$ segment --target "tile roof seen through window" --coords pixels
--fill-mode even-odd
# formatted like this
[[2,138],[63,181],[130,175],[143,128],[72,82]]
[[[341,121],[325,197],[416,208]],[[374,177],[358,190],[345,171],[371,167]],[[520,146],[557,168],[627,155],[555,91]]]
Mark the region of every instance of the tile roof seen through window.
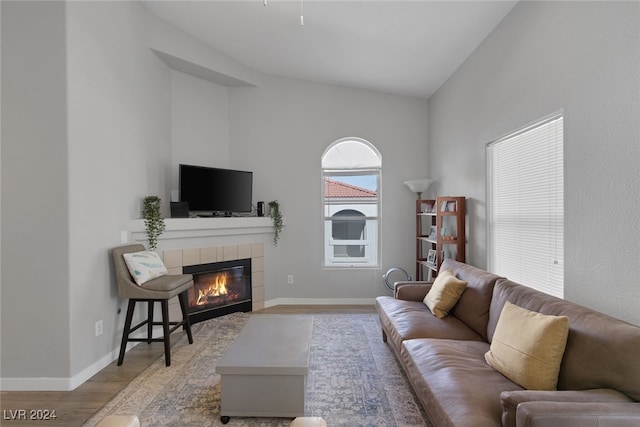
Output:
[[332,180],[328,178],[324,178],[324,189],[325,197],[332,198],[376,198],[377,194],[375,191]]

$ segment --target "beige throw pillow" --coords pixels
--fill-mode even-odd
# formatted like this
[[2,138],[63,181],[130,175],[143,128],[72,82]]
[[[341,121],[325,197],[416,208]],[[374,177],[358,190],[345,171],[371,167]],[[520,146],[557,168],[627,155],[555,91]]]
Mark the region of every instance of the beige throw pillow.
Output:
[[439,272],[432,286],[423,301],[435,316],[440,319],[445,317],[457,302],[467,286],[467,282],[461,280],[455,277],[451,269]]
[[545,315],[522,308],[507,301],[500,315],[489,351],[484,355],[487,363],[512,381],[529,390],[555,390],[568,335],[568,317],[562,316]]

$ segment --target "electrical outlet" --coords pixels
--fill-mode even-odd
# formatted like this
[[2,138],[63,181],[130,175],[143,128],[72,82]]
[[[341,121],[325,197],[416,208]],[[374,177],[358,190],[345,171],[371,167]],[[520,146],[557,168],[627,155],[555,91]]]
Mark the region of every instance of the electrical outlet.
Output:
[[128,233],[125,229],[124,231],[121,231],[121,237],[120,235],[121,241],[121,243],[124,244],[128,243]]
[[288,275],[288,284],[294,284],[294,276],[292,275]]
[[96,337],[102,335],[103,333],[103,322],[104,321],[100,320],[95,323],[95,335]]

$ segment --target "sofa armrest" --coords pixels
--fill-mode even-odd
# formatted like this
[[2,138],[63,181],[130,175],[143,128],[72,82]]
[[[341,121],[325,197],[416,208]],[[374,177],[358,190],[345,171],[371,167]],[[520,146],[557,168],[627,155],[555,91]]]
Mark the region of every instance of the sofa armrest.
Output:
[[397,299],[413,301],[422,301],[428,292],[434,282],[418,281],[401,281],[399,282],[395,282],[394,287],[394,297]]
[[585,403],[563,402],[547,402],[537,401],[535,402],[524,402],[519,405],[517,411],[517,427],[631,427],[640,425],[640,403],[636,402],[628,403]]
[[500,398],[503,411],[502,414],[502,423],[503,427],[516,427],[517,409],[521,403],[534,402],[554,402],[577,403],[624,403],[633,402],[629,397],[619,392],[612,389],[592,389],[588,390],[575,390],[547,391],[525,390],[505,391],[500,394]]

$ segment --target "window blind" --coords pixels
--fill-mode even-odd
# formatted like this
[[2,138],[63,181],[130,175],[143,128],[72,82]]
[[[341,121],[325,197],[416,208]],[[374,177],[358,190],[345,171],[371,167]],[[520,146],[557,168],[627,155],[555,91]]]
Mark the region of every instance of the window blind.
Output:
[[487,155],[488,263],[490,271],[522,284],[561,298],[564,294],[564,194],[563,153],[563,115],[554,115],[535,124],[506,136],[487,145]]

